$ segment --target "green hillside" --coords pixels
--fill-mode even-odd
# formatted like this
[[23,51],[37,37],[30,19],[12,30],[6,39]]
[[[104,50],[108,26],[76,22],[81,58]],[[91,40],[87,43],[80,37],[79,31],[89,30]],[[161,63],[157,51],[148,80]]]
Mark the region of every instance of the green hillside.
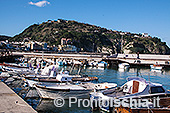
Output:
[[21,33],[17,35],[10,39],[10,41],[23,41],[24,38],[28,38],[31,40],[35,40],[41,42],[46,42],[50,45],[59,45],[61,41],[61,38],[71,38],[72,42],[72,44],[76,46],[78,48],[83,48],[85,52],[86,51],[93,51],[93,47],[96,52],[103,52],[105,47],[105,51],[109,51],[113,53],[119,52],[120,54],[122,48],[123,51],[127,51],[130,53],[135,53],[138,51],[141,53],[147,53],[166,54],[170,54],[170,50],[166,43],[161,41],[159,38],[155,37],[147,36],[149,37],[143,37],[142,34],[135,34],[127,32],[108,30],[109,29],[98,27],[100,26],[90,25],[85,23],[81,23],[74,21],[58,19],[59,20],[53,21],[49,20],[46,22],[41,23],[43,24],[36,24],[32,25],[27,28]]

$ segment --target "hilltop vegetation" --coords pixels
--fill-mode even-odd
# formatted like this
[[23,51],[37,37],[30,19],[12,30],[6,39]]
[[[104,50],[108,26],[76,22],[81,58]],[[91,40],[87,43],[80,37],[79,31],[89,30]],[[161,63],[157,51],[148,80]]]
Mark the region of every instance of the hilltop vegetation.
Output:
[[149,37],[143,37],[142,34],[136,34],[128,32],[117,31],[109,30],[105,28],[102,28],[98,26],[81,23],[74,21],[70,21],[64,20],[58,19],[60,20],[54,21],[49,20],[46,22],[41,23],[43,24],[36,24],[32,25],[27,28],[21,33],[17,35],[12,38],[10,38],[10,41],[23,41],[24,38],[29,38],[30,40],[42,42],[46,42],[50,45],[59,45],[61,41],[62,38],[70,38],[72,41],[71,45],[72,44],[76,46],[77,48],[82,49],[82,47],[84,51],[96,51],[101,52],[106,51],[114,53],[120,53],[121,51],[121,46],[123,51],[131,53],[135,53],[139,51],[141,53],[147,53],[166,54],[170,54],[170,50],[166,43],[161,41],[159,38],[155,37],[147,36]]

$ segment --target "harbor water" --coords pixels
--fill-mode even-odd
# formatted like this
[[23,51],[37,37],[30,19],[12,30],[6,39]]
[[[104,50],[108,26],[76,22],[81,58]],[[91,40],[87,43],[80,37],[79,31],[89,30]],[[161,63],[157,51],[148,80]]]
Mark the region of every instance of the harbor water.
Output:
[[[169,70],[157,71],[152,71],[150,68],[144,67],[129,68],[128,70],[120,70],[116,67],[108,68],[95,68],[89,67],[85,68],[85,66],[81,71],[82,74],[85,74],[89,76],[95,76],[99,78],[98,82],[111,82],[115,83],[119,86],[123,85],[126,81],[126,78],[129,77],[135,77],[137,76],[145,78],[148,82],[149,81],[162,84],[166,89],[170,89],[170,72]],[[7,85],[9,86],[17,93],[23,98],[37,111],[41,113],[45,112],[48,113],[54,112],[59,113],[88,113],[92,112],[97,113],[102,111],[91,111],[91,108],[89,107],[78,107],[78,105],[77,104],[73,104],[72,107],[69,107],[68,99],[67,101],[66,99],[64,106],[60,108],[55,107],[54,105],[54,101],[52,100],[43,100],[38,97],[39,96],[34,96],[34,98],[25,98],[28,88],[26,87],[22,87],[25,85],[18,80]],[[78,72],[78,68],[75,67],[73,71],[72,70],[72,74],[76,74]],[[33,89],[31,93],[34,95],[39,95],[37,94],[36,94],[36,90]],[[67,70],[71,70],[71,68],[72,67],[69,66],[65,67]],[[60,70],[64,67],[61,67],[57,70]]]

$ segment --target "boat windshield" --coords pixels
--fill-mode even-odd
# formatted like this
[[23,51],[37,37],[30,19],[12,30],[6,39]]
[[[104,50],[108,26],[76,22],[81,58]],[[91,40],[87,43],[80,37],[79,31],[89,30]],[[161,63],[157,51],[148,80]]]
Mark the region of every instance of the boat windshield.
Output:
[[151,94],[158,93],[164,93],[165,91],[162,86],[158,86],[156,87],[151,87]]

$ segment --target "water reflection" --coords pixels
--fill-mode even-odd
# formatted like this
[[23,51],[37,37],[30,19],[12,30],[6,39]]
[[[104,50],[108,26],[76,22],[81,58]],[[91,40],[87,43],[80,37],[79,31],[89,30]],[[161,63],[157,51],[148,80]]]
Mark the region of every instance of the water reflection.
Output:
[[[69,100],[65,100],[65,102],[64,106],[60,108],[61,107],[56,107],[54,104],[54,100],[41,100],[39,104],[36,109],[39,113],[45,113],[43,112],[49,113],[53,112],[60,113],[89,113],[93,112],[91,110],[91,108],[89,107],[83,107],[82,103],[81,102],[79,107],[78,104],[79,103],[73,103],[69,105]],[[95,112],[92,113],[100,113],[99,111],[95,111]],[[86,106],[86,103],[85,104]]]
[[138,67],[136,68],[130,68],[125,70],[121,70],[116,68],[107,68],[103,70],[100,70],[96,68],[86,68],[84,72],[86,74],[90,76],[95,76],[99,77],[99,82],[114,82],[118,84],[119,86],[125,83],[126,82],[126,78],[128,77],[137,76],[145,78],[147,80],[149,80],[150,77],[150,81],[153,82],[160,83],[164,85],[166,87],[164,88],[170,89],[170,72],[169,70],[157,71],[152,70],[149,68],[145,67],[141,68],[142,67]]

